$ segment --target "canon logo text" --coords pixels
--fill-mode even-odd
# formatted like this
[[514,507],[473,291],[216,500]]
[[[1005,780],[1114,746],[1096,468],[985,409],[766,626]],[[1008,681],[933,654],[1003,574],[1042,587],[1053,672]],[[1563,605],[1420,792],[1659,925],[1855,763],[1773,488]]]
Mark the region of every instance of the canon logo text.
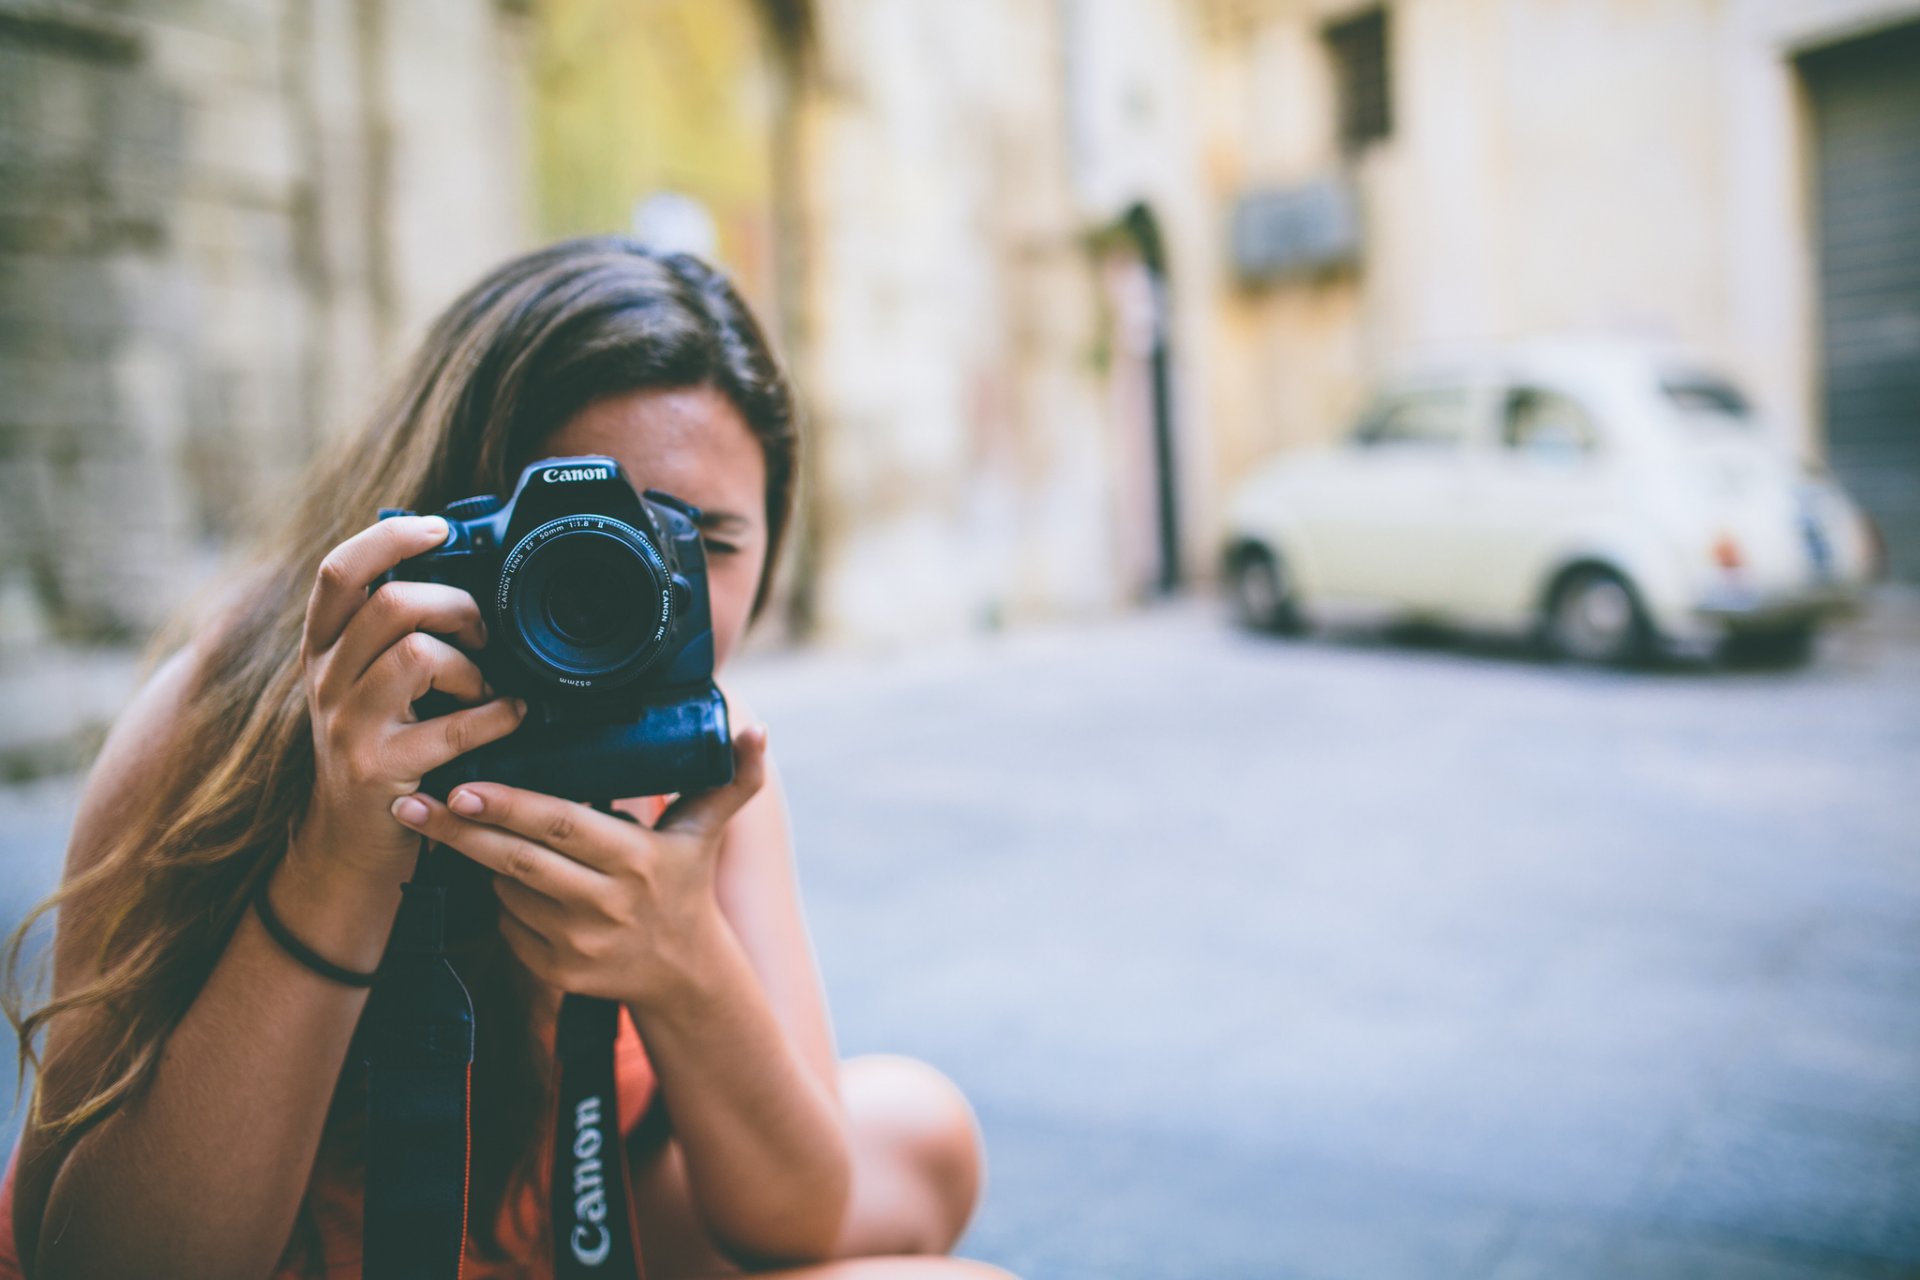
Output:
[[607,480],[611,478],[610,470],[602,465],[590,467],[553,467],[545,469],[541,474],[543,481],[550,483],[556,483],[576,481]]

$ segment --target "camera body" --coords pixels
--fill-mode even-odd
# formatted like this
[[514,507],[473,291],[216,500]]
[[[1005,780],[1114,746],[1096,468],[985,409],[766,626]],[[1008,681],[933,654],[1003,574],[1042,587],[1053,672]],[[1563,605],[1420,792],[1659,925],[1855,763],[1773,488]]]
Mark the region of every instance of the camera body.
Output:
[[[611,457],[585,456],[542,459],[524,468],[511,496],[481,495],[454,502],[441,512],[450,529],[443,546],[400,563],[369,588],[395,580],[445,583],[468,591],[479,605],[489,638],[474,660],[497,694],[525,698],[529,711],[520,727],[505,737],[473,749],[423,778],[421,790],[442,799],[462,781],[494,781],[583,802],[708,789],[731,780],[732,758],[725,703],[713,681],[714,650],[706,564],[694,508],[665,492],[637,492]],[[432,690],[413,705],[422,719],[452,711],[462,703]],[[381,519],[414,512],[382,508]]]

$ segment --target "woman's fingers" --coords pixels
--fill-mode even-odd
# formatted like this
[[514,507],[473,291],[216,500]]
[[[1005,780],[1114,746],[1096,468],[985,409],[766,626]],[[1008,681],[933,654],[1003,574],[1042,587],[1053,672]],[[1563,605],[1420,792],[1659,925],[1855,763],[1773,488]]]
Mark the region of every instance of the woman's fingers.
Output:
[[321,561],[306,612],[303,647],[309,658],[321,654],[339,638],[354,613],[366,602],[366,588],[380,575],[410,557],[430,551],[444,543],[449,532],[445,519],[438,516],[395,517],[380,521],[334,547]]
[[759,790],[764,783],[768,730],[763,723],[740,730],[733,738],[734,777],[729,783],[709,791],[682,797],[665,810],[655,824],[655,831],[670,831],[712,836],[718,834],[726,824]]
[[505,911],[543,938],[554,938],[564,933],[567,917],[566,908],[556,901],[516,880],[501,875],[493,878],[494,891]]
[[502,936],[509,948],[528,970],[551,981],[557,976],[557,950],[547,937],[518,920],[510,913],[502,912],[498,918]]
[[412,703],[434,688],[467,703],[476,703],[489,696],[482,673],[469,657],[445,641],[420,630],[401,636],[374,661],[360,681],[367,697],[363,705],[375,707],[397,719],[404,719]]
[[468,591],[446,584],[393,581],[379,586],[349,621],[326,661],[328,667],[321,686],[324,691],[343,690],[361,677],[386,650],[412,631],[423,631],[446,637],[461,649],[475,653],[486,645],[486,629],[478,604]]
[[407,827],[451,847],[497,875],[507,877],[544,896],[556,900],[590,898],[606,884],[601,874],[545,846],[486,824],[466,820],[430,796],[415,793],[393,802],[392,815]]
[[448,802],[455,812],[535,841],[576,861],[603,872],[615,871],[621,860],[620,849],[634,839],[631,824],[572,801],[498,783],[478,782],[462,784],[449,795]]
[[412,724],[395,732],[389,740],[388,757],[397,773],[418,780],[434,769],[483,744],[503,738],[518,728],[524,717],[523,704],[505,697]]

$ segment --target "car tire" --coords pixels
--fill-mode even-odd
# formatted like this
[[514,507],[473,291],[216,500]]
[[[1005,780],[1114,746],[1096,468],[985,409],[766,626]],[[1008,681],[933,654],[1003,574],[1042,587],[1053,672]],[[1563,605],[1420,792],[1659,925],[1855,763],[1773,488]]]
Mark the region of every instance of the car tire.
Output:
[[1235,620],[1242,627],[1263,633],[1290,634],[1301,630],[1301,620],[1296,597],[1285,562],[1276,552],[1260,545],[1247,545],[1236,552],[1229,561],[1228,584]]
[[1809,662],[1815,650],[1818,628],[1814,623],[1802,623],[1790,626],[1758,631],[1734,631],[1726,637],[1720,648],[1720,657],[1731,664],[1781,668],[1801,666]]
[[1629,580],[1616,571],[1600,566],[1585,566],[1572,571],[1558,581],[1548,599],[1544,624],[1545,641],[1551,652],[1562,659],[1597,665],[1623,667],[1642,663],[1652,655],[1654,633],[1638,595]]

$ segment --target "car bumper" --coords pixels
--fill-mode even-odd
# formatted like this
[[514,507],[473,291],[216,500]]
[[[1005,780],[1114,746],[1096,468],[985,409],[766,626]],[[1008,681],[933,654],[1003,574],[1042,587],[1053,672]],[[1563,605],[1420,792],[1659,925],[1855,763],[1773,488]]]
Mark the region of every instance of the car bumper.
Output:
[[1817,623],[1858,611],[1862,593],[1854,586],[1835,583],[1766,592],[1727,586],[1711,591],[1697,601],[1692,612],[1701,623],[1728,631],[1750,631]]

